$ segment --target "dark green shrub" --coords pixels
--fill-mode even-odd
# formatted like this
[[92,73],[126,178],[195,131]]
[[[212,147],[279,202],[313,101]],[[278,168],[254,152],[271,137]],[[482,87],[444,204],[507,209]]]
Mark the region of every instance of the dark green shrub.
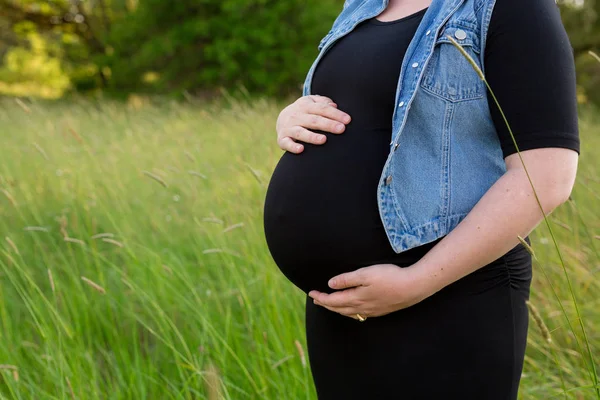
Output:
[[328,31],[343,5],[343,0],[179,0],[175,1],[147,0],[141,2],[137,10],[127,18],[118,22],[113,28],[109,40],[113,47],[111,56],[104,60],[111,68],[110,86],[115,90],[209,92],[221,87],[232,88],[241,85],[251,92],[258,92],[268,95],[282,95],[300,91],[302,82],[316,54],[319,41]]

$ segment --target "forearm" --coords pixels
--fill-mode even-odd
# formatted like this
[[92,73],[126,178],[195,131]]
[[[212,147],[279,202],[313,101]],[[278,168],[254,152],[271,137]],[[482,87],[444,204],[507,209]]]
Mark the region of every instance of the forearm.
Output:
[[[417,263],[410,267],[418,274],[419,280],[433,293],[501,257],[519,243],[518,236],[525,237],[543,220],[543,215],[524,170],[514,169],[506,172],[485,194],[464,219]],[[564,193],[552,189],[552,185],[540,185],[541,189],[536,186],[536,190],[546,216],[564,201]]]

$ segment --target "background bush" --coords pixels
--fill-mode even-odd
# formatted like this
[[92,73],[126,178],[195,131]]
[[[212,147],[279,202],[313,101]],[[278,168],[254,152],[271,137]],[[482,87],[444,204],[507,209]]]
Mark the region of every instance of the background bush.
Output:
[[331,23],[341,8],[341,3],[331,0],[289,0],[283,1],[249,0],[206,1],[186,0],[175,2],[166,2],[162,0],[146,0],[132,15],[132,22],[122,20],[109,35],[115,51],[108,61],[113,72],[112,88],[136,90],[152,88],[159,90],[213,90],[219,87],[236,87],[243,84],[249,91],[260,91],[269,95],[282,94],[290,90],[297,90],[317,51],[317,45],[321,37],[329,30]]
[[[317,46],[342,8],[343,0],[180,0],[174,1],[152,0],[51,0],[0,0],[0,93],[57,97],[69,92],[109,91],[115,93],[202,94],[218,93],[219,89],[237,89],[241,87],[251,92],[275,96],[299,95],[307,70],[317,54]],[[589,51],[600,52],[600,0],[563,0],[558,3],[576,56],[581,102],[590,101],[600,105],[600,64],[594,61]],[[40,59],[47,67],[43,73],[31,74],[40,66]],[[15,58],[19,61],[19,68],[15,68]]]

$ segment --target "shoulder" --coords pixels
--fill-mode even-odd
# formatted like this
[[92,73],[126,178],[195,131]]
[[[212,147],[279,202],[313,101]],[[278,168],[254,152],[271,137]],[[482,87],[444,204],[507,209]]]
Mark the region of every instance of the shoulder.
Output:
[[526,23],[530,25],[538,20],[549,22],[553,20],[560,19],[560,11],[556,0],[488,0],[494,3],[493,7],[492,22],[497,23],[505,22],[516,23]]
[[521,42],[523,46],[528,43],[533,47],[540,46],[540,40],[543,44],[550,43],[559,46],[565,46],[571,49],[568,37],[561,18],[560,10],[555,0],[495,0],[488,31],[488,39],[494,42],[505,43],[510,40],[515,40]]

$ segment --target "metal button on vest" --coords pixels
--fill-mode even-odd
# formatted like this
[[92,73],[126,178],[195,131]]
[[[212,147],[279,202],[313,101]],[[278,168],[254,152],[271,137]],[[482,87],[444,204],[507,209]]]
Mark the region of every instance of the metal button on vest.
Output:
[[396,143],[393,149],[395,151],[398,149],[399,145],[399,143]]
[[419,64],[416,62],[412,64],[413,69],[414,68],[418,67]]
[[455,32],[455,37],[460,40],[462,40],[466,39],[467,36],[465,31],[461,29],[457,29]]
[[399,107],[403,107],[405,103],[402,101],[399,103]]
[[389,185],[390,184],[392,180],[392,176],[390,175],[386,178],[385,183],[387,185]]

